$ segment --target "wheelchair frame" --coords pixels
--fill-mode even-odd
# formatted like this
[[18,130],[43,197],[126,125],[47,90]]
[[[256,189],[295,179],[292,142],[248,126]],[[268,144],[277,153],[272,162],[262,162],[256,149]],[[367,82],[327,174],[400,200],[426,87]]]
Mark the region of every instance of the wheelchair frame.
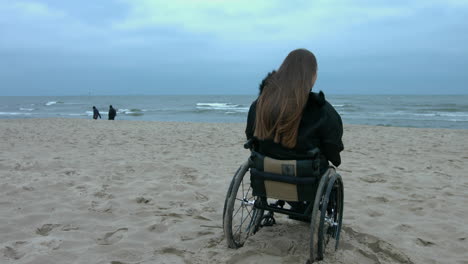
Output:
[[[339,242],[341,228],[342,224],[344,193],[343,192],[343,183],[341,177],[332,166],[323,174],[321,174],[314,201],[309,203],[303,214],[290,209],[283,208],[284,201],[279,200],[275,203],[269,204],[267,199],[273,199],[268,197],[253,196],[252,192],[252,188],[250,184],[250,178],[245,179],[244,175],[253,167],[253,163],[250,158],[241,165],[235,174],[230,184],[225,200],[223,212],[223,228],[228,247],[236,249],[243,246],[248,237],[258,232],[261,227],[267,225],[271,225],[275,223],[273,216],[275,212],[288,215],[293,219],[310,222],[310,249],[309,262],[323,259],[325,251],[331,246],[330,239],[335,239],[335,244],[334,249],[337,250]],[[252,149],[251,144],[248,143],[243,147]],[[240,223],[237,223],[236,216],[240,218]],[[312,154],[317,155],[318,150],[315,150]]]

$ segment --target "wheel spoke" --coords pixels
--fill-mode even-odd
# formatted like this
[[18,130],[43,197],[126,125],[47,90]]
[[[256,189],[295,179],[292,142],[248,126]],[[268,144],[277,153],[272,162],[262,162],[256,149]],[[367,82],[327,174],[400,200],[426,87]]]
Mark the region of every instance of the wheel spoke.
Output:
[[237,210],[235,214],[234,213],[232,217],[234,218],[242,207],[243,207],[242,204],[241,205]]
[[250,213],[254,210],[252,208],[249,212],[249,210],[246,206],[246,210],[248,214],[250,217],[251,218],[252,218],[252,214]]
[[[245,216],[247,217],[241,219],[241,222],[238,228],[235,233],[238,233],[236,232],[240,230],[238,229],[242,230],[241,228],[242,226],[249,217]],[[248,209],[246,209],[247,213],[250,217],[251,220],[253,218],[251,213],[252,211],[252,209],[249,213]],[[250,230],[248,229],[244,230],[246,231]],[[250,228],[250,224],[249,227],[247,228]]]
[[[242,233],[242,229],[241,228],[244,222],[244,218],[242,216],[241,218],[241,222],[238,228],[235,232],[236,234],[238,230],[239,231],[241,232],[239,233]],[[242,211],[243,213],[243,210]]]

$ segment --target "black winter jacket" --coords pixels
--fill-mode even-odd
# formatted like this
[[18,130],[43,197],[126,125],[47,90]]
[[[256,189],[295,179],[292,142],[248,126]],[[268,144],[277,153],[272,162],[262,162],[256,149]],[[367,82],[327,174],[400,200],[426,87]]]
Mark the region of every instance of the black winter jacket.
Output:
[[[344,148],[342,140],[343,130],[342,121],[340,116],[336,111],[331,104],[326,101],[323,92],[315,93],[310,92],[308,101],[304,109],[298,132],[297,143],[293,149],[289,149],[271,140],[258,141],[257,151],[265,155],[278,159],[302,159],[306,158],[307,152],[317,147],[321,150],[322,166],[326,167],[330,160],[335,166],[339,166],[341,163],[340,153]],[[246,131],[247,139],[253,138],[254,132],[257,99],[255,100],[250,107],[248,115]],[[260,89],[261,92],[265,83],[266,82],[262,82]]]

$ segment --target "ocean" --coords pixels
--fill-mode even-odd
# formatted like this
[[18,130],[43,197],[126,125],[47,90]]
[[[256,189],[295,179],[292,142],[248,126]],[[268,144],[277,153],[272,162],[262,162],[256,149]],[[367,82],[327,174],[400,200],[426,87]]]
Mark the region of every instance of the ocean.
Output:
[[[257,96],[255,95],[146,95],[144,96],[40,96],[29,97],[25,96],[0,96],[0,119],[23,118],[75,118],[92,119],[92,105],[99,109],[103,119],[107,119],[108,108],[111,104],[119,111],[116,120],[176,121],[203,122],[220,122],[224,123],[245,122],[250,104]],[[468,129],[468,95],[327,95],[327,99],[341,115],[344,123],[384,126],[417,127],[434,128]]]

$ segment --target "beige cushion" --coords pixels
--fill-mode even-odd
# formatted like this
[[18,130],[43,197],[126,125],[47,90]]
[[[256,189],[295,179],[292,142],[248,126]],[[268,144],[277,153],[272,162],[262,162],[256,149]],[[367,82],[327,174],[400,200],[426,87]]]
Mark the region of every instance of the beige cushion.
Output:
[[[272,198],[283,200],[292,201],[298,201],[297,185],[293,184],[274,181],[266,180],[264,181],[267,197]],[[266,157],[264,159],[264,171],[266,172],[278,174],[286,176],[296,177],[296,160],[278,160]]]

